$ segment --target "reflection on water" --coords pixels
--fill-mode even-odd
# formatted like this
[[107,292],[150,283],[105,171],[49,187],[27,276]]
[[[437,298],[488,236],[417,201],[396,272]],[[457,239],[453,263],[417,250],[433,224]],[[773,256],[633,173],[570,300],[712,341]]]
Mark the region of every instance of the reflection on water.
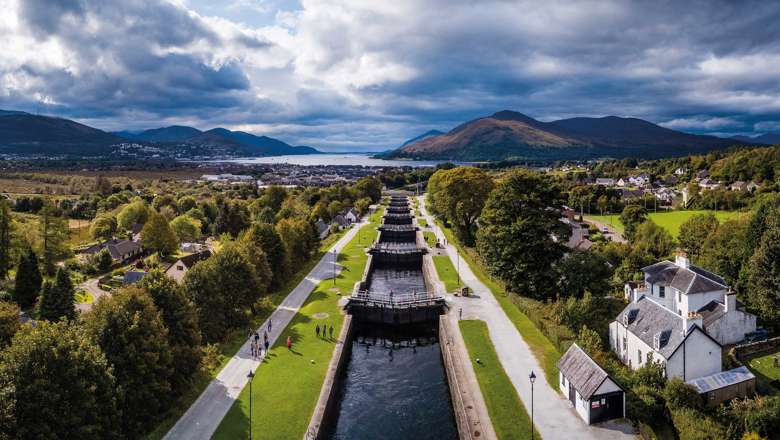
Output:
[[405,330],[380,327],[357,326],[352,346],[351,355],[342,381],[340,406],[338,412],[338,419],[330,439],[427,439],[446,440],[458,438],[444,368],[442,363],[435,322],[424,326]]
[[363,166],[386,167],[431,167],[443,162],[441,161],[393,160],[376,159],[367,154],[313,154],[309,155],[293,155],[223,160],[218,162],[229,162],[245,164],[289,164],[305,166]]

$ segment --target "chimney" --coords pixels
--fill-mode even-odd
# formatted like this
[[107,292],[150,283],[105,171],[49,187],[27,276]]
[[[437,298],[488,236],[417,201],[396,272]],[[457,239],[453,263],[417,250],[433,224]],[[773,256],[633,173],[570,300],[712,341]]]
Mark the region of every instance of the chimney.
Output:
[[736,294],[731,290],[729,290],[727,294],[726,292],[724,304],[726,314],[727,313],[731,313],[731,312],[736,310]]
[[686,253],[682,251],[678,251],[676,255],[675,264],[679,267],[683,268],[688,269],[690,265],[690,261]]
[[703,319],[701,315],[695,312],[689,312],[687,316],[683,318],[683,334],[685,335],[694,325],[698,325],[703,330]]

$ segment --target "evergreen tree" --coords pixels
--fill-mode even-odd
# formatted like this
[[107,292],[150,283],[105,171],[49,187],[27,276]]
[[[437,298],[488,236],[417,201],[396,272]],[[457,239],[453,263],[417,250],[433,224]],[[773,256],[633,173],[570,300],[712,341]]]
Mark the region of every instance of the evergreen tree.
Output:
[[172,352],[174,373],[172,377],[172,383],[175,390],[180,393],[186,390],[189,381],[198,368],[201,360],[201,338],[195,306],[187,297],[179,284],[159,270],[152,270],[140,281],[140,287],[144,289],[149,293],[162,316],[163,322],[168,330],[168,341]]
[[11,257],[12,253],[12,238],[13,226],[10,207],[8,202],[6,199],[0,198],[0,280],[3,280],[7,277],[12,265],[12,261]]
[[122,390],[118,403],[122,409],[121,430],[127,438],[137,438],[144,434],[164,416],[172,401],[171,385],[172,365],[172,355],[168,340],[168,332],[150,295],[142,289],[135,287],[128,287],[115,292],[111,297],[97,302],[92,310],[84,319],[85,330],[100,347],[113,368],[118,387]]
[[69,271],[65,268],[58,268],[54,283],[45,282],[41,292],[41,298],[38,305],[38,314],[39,318],[51,321],[55,321],[63,318],[71,320],[75,318],[76,314],[75,307],[75,293],[70,276]]
[[7,349],[0,353],[0,438],[17,439],[114,439],[121,438],[120,419],[116,396],[117,390],[112,367],[98,346],[89,339],[79,327],[65,322],[51,323],[43,321],[34,326],[24,326]]
[[56,262],[68,254],[69,249],[66,243],[68,236],[68,227],[67,222],[64,218],[57,216],[54,207],[47,203],[40,212],[39,223],[39,227],[41,242],[41,261],[44,271],[48,274],[53,274]]
[[27,254],[22,256],[19,262],[15,279],[15,284],[13,298],[22,309],[29,308],[34,304],[41,289],[42,279],[36,254],[30,247]]
[[21,326],[19,318],[21,311],[17,304],[6,301],[0,301],[0,350],[10,343],[13,336],[14,336]]

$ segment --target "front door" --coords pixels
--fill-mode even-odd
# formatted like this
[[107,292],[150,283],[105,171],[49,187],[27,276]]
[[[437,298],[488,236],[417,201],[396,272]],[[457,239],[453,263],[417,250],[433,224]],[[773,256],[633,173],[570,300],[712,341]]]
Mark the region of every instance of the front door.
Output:
[[623,418],[623,391],[618,391],[616,392],[610,393],[597,396],[593,396],[590,402],[590,423],[597,423],[617,418]]
[[576,392],[571,382],[569,382],[569,400],[571,401],[572,405],[576,407]]

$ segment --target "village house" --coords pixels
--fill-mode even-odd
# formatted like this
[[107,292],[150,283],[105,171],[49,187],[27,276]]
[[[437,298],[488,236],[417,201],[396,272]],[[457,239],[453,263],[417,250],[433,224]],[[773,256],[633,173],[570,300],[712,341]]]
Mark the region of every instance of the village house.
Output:
[[211,252],[208,249],[200,252],[191,254],[180,258],[169,267],[165,272],[165,274],[179,283],[183,282],[184,277],[189,270],[197,263],[207,259],[211,256]]
[[625,392],[619,385],[610,378],[606,371],[602,368],[574,342],[558,362],[560,391],[569,400],[579,416],[588,424],[592,424],[625,417]]
[[315,224],[315,228],[320,239],[322,239],[326,238],[329,234],[330,228],[322,219],[318,219],[316,223]]
[[674,174],[677,176],[685,175],[687,173],[687,169],[683,168],[680,167],[680,168],[675,169]]
[[560,220],[571,227],[571,234],[566,244],[569,249],[576,250],[588,250],[595,244],[589,240],[589,230],[580,223],[567,217],[565,217]]
[[747,183],[743,181],[736,181],[729,186],[730,191],[747,191]]
[[615,186],[615,179],[609,178],[598,178],[595,180],[595,184],[607,187],[610,187]]
[[359,221],[360,217],[357,211],[353,208],[349,208],[344,215],[345,218],[351,223],[356,223]]
[[712,190],[717,189],[721,187],[720,183],[712,180],[708,178],[703,178],[703,179],[699,181],[698,186],[703,189],[706,190]]
[[341,214],[337,214],[333,219],[333,223],[337,225],[339,229],[344,229],[350,226],[350,222],[345,216]]
[[641,286],[625,285],[626,298],[634,304],[643,296],[650,298],[657,304],[682,317],[695,315],[701,317],[701,328],[722,345],[732,344],[743,340],[746,334],[756,330],[756,316],[745,311],[743,305],[737,301],[736,296],[721,277],[691,264],[685,253],[679,253],[674,262],[664,261],[643,268],[644,282]]
[[642,173],[637,176],[632,176],[628,178],[628,181],[631,185],[642,186],[648,185],[650,182],[650,175],[646,173]]
[[628,185],[628,183],[626,179],[621,178],[616,181],[616,185],[619,187],[624,187]]
[[91,246],[83,251],[82,254],[86,256],[92,256],[98,253],[104,249],[107,249],[114,263],[118,263],[123,264],[142,254],[143,253],[143,249],[140,243],[129,240],[125,240],[111,239],[111,240]]

